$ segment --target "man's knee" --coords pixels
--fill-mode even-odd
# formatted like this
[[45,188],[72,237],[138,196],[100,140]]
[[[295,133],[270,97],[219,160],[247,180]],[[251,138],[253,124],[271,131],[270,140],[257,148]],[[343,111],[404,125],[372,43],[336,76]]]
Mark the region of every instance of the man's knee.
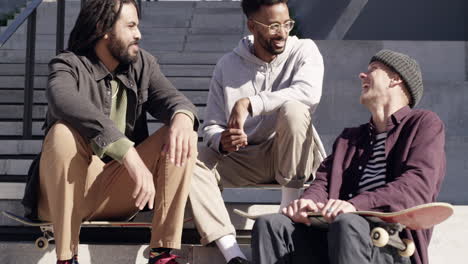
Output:
[[58,155],[63,158],[72,157],[77,153],[79,148],[88,148],[86,141],[83,136],[81,136],[77,130],[70,125],[66,123],[62,122],[57,122],[50,128],[45,138],[43,148],[43,154],[46,155],[53,153]]
[[350,235],[357,233],[368,234],[369,232],[369,225],[367,221],[362,217],[358,215],[350,213],[344,213],[346,214],[341,214],[336,217],[334,221],[330,225],[329,230],[329,234],[333,236],[338,237]]
[[208,169],[212,170],[216,165],[222,156],[214,150],[207,146],[202,143],[201,143],[199,144],[198,145],[198,157],[199,161],[203,163]]
[[67,141],[72,140],[74,141],[79,135],[78,131],[77,131],[70,125],[66,123],[59,121],[54,124],[49,130],[47,134],[47,137],[53,137],[55,141],[56,140],[60,140]]
[[287,224],[291,222],[288,217],[282,214],[271,214],[269,215],[265,215],[260,217],[256,220],[254,225],[252,229],[254,235],[258,235],[265,234],[269,233],[275,230],[280,230],[284,228]]
[[310,127],[311,119],[310,108],[306,105],[300,102],[296,101],[288,101],[283,104],[279,110],[278,119],[278,125],[282,128],[290,130],[290,133],[299,133],[297,132],[304,133]]

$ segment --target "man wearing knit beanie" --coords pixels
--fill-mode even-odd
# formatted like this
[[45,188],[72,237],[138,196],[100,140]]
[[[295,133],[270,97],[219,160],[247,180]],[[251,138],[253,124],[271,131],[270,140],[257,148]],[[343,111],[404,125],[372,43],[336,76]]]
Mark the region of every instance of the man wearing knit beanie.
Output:
[[[390,246],[374,247],[369,235],[373,225],[363,217],[348,213],[359,210],[389,212],[395,212],[418,205],[435,201],[445,174],[445,158],[444,145],[445,139],[444,124],[435,113],[427,110],[413,109],[421,99],[423,90],[421,72],[417,62],[405,54],[383,49],[371,58],[367,71],[359,74],[362,83],[360,101],[372,114],[369,122],[353,128],[346,128],[335,141],[332,154],[323,161],[317,172],[316,179],[298,200],[294,201],[279,214],[264,216],[258,219],[253,227],[252,250],[253,263],[322,263],[341,264],[402,263],[425,264],[429,262],[427,252],[432,230],[403,231],[400,235],[414,241],[416,249],[412,257],[403,257],[398,254],[398,250]],[[321,229],[311,224],[306,212],[320,212],[329,224],[327,229]]]
[[390,70],[398,74],[403,82],[411,97],[409,105],[413,107],[418,103],[421,98],[423,93],[423,89],[422,76],[419,65],[415,60],[404,54],[396,52],[389,50],[382,50],[371,58],[371,62],[377,61],[382,63],[391,69]]

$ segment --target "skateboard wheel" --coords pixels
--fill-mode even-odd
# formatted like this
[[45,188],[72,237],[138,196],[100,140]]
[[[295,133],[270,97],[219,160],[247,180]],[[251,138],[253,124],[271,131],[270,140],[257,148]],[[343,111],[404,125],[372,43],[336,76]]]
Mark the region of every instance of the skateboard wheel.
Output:
[[414,254],[415,250],[415,245],[413,241],[408,239],[402,239],[403,242],[405,246],[405,249],[403,250],[399,250],[399,255],[405,257],[410,257]]
[[374,245],[374,246],[381,247],[386,246],[389,240],[389,236],[388,232],[384,229],[380,227],[375,227],[377,228],[373,228],[371,232],[371,238]]
[[35,246],[39,249],[44,250],[48,247],[49,243],[48,239],[44,237],[39,237],[35,242]]

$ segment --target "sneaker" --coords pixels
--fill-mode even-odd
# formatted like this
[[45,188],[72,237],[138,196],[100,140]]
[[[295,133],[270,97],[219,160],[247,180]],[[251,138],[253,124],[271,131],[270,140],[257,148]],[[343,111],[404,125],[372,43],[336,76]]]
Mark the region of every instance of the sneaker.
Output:
[[175,259],[180,257],[168,252],[165,252],[155,257],[150,258],[148,264],[179,264]]
[[72,260],[72,264],[79,264],[78,260],[78,256],[76,255],[75,254]]
[[74,255],[72,259],[68,260],[57,260],[57,264],[80,264],[78,263],[78,259],[77,255]]
[[239,257],[234,257],[236,258],[232,258],[227,264],[250,264],[251,262],[243,258]]
[[58,264],[74,264],[73,259],[68,259],[70,260],[57,260],[56,264],[57,263]]

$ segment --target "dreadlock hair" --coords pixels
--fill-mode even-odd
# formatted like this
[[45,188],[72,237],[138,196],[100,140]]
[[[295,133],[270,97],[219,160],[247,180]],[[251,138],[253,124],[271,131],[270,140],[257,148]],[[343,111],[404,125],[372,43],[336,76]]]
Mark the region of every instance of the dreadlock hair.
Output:
[[139,11],[135,0],[87,0],[84,5],[79,14],[73,29],[71,31],[68,43],[68,50],[81,55],[85,55],[94,49],[97,42],[107,33],[111,31],[115,23],[119,17],[123,6],[123,4],[133,4],[137,10],[139,17]]
[[260,7],[264,5],[268,5],[269,6],[281,3],[287,4],[288,0],[242,0],[241,6],[243,11],[247,18],[250,18],[250,16],[258,11],[259,11]]

